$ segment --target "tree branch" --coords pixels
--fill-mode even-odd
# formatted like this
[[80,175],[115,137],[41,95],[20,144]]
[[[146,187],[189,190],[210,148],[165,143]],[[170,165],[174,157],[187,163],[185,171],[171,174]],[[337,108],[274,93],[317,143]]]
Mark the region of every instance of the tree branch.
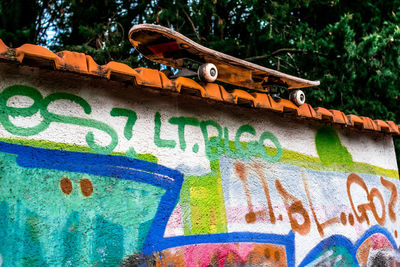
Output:
[[327,56],[327,55],[314,50],[307,50],[291,48],[282,48],[275,51],[268,55],[264,55],[246,58],[244,59],[249,61],[261,59],[267,59],[281,53],[288,53],[286,52],[293,53],[303,53],[307,54],[308,53],[312,53],[320,55]]
[[195,34],[198,40],[201,41],[200,37],[197,32],[195,26],[193,22],[190,18],[190,17],[187,12],[183,9],[183,11],[186,17],[190,23],[192,27],[193,31]]

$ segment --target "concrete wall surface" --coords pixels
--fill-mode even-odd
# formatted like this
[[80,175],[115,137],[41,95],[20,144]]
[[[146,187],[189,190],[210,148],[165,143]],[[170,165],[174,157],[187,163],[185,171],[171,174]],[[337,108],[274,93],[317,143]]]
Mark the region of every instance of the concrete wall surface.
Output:
[[165,93],[73,74],[0,64],[0,266],[139,266],[392,266],[399,261],[400,230],[399,179],[392,137],[384,134],[357,131],[256,109],[205,101],[196,97]]

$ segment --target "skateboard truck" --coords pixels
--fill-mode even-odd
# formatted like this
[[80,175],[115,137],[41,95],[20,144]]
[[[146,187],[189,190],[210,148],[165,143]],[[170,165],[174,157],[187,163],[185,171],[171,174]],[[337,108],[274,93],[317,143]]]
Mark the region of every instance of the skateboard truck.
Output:
[[280,94],[278,93],[272,93],[271,96],[275,101],[279,102],[281,99]]
[[266,91],[268,95],[270,95],[273,99],[273,100],[277,101],[277,102],[281,100],[280,92],[279,91],[276,87],[269,85],[267,86],[263,86],[263,87]]
[[[291,89],[289,95],[289,100],[293,102],[295,105],[300,106],[304,104],[306,99],[305,95],[303,91],[298,89]],[[276,101],[280,101],[281,97],[279,88],[275,85],[268,83],[264,82],[262,85],[265,91]],[[286,85],[282,85],[287,89],[288,89]]]
[[179,77],[183,77],[192,78],[197,76],[197,73],[189,69],[185,68],[181,69],[180,69],[177,74],[175,74],[170,70],[163,70],[162,72],[170,79],[175,79]]
[[218,70],[216,66],[214,64],[210,63],[206,63],[206,64],[201,65],[196,72],[188,68],[184,68],[180,69],[178,73],[174,75],[172,71],[167,69],[162,71],[168,78],[175,79],[179,77],[185,77],[192,78],[197,76],[201,81],[206,82],[213,82],[217,79],[218,75]]
[[[295,105],[299,106],[299,107],[305,103],[305,96],[304,91],[296,89],[298,90],[293,90],[293,91],[289,93],[289,100],[293,102]],[[274,92],[270,92],[270,96],[276,101],[280,101],[281,97],[279,93],[280,92],[275,91]]]
[[279,102],[281,99],[280,93],[278,87],[277,89],[276,83],[273,83],[269,82],[270,78],[271,77],[264,77],[262,82],[261,85],[265,92],[272,97],[275,101]]

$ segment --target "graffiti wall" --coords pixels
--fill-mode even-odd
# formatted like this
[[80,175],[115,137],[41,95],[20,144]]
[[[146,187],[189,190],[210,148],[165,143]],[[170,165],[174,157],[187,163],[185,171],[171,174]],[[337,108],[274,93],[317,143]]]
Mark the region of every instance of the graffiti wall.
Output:
[[53,265],[76,266],[303,266],[394,266],[400,263],[400,232],[399,175],[391,136],[361,132],[318,122],[306,121],[269,112],[237,106],[206,102],[190,96],[161,94],[155,91],[61,73],[55,74],[23,68],[2,68],[0,76],[0,266],[38,266]]

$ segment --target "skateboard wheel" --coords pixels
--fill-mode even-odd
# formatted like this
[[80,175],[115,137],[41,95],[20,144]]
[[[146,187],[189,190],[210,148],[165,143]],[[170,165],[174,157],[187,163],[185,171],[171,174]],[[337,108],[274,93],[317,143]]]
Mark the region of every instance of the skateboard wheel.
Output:
[[298,106],[300,106],[305,103],[305,95],[303,91],[301,90],[295,90],[289,94],[289,99],[293,102]]
[[198,70],[198,76],[201,81],[208,82],[213,82],[217,79],[218,75],[218,71],[216,66],[214,64],[210,63],[206,63],[206,64],[201,65]]

